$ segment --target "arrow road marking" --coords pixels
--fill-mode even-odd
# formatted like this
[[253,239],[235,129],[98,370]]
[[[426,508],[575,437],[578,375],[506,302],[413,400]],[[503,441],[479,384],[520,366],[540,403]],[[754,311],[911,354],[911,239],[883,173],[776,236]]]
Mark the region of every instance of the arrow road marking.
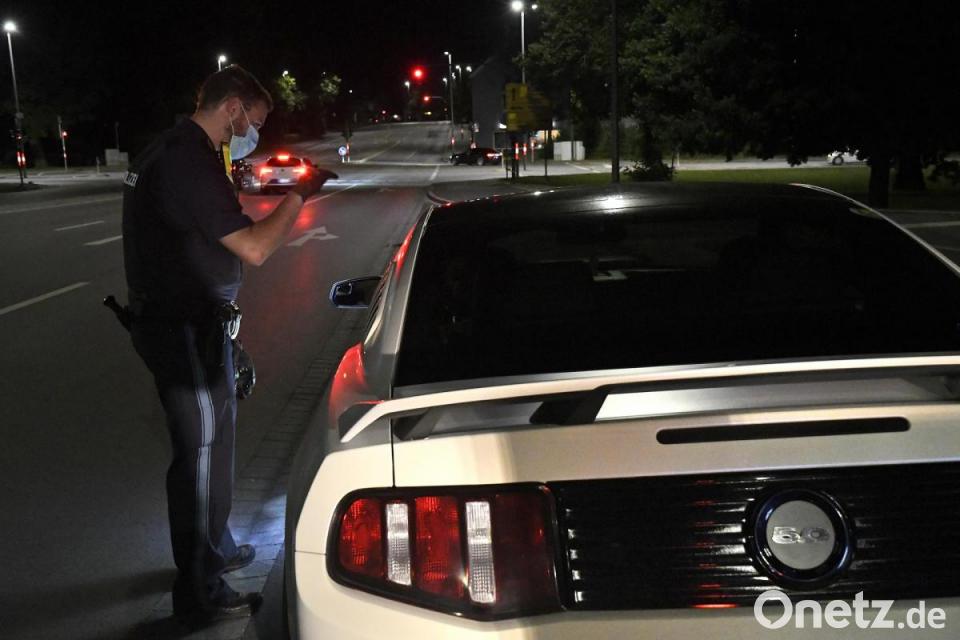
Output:
[[31,305],[63,294],[88,285],[90,282],[80,282],[41,295],[0,309],[0,316],[4,315]]
[[94,221],[80,224],[66,226],[54,229],[54,231],[59,232],[69,230],[77,229],[100,224],[103,224],[103,220]]
[[301,247],[310,240],[331,240],[339,238],[335,235],[329,234],[325,226],[322,226],[309,230],[295,240],[287,244],[288,247]]
[[124,236],[120,235],[119,236],[115,236],[95,241],[84,243],[86,247],[87,246],[96,246],[105,244],[113,242],[119,240]]

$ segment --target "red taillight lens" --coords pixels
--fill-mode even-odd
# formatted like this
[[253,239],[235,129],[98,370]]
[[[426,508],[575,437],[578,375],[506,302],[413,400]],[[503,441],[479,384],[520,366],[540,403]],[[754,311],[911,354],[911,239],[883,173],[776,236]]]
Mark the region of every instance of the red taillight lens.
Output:
[[384,578],[383,530],[381,518],[383,510],[381,501],[373,498],[355,500],[343,514],[340,523],[339,548],[339,561],[344,570],[360,575],[376,578]]
[[336,582],[420,606],[477,619],[502,619],[560,610],[555,564],[555,521],[550,493],[544,486],[514,486],[510,487],[365,491],[351,496],[342,503],[332,533],[329,569]]
[[415,564],[414,573],[416,586],[424,591],[454,598],[462,598],[464,593],[465,575],[461,552],[460,524],[457,498],[447,497],[421,497],[415,499],[416,527]]
[[294,167],[293,172],[294,174],[302,176],[302,175],[306,174],[308,168],[304,166]]
[[262,177],[266,175],[270,174],[274,171],[270,168],[268,167],[264,167],[260,169],[260,176]]

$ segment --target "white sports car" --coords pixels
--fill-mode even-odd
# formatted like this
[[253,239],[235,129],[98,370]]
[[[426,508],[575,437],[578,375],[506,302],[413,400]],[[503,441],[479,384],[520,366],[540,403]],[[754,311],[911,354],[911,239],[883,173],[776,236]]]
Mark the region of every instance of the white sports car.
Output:
[[[381,277],[338,282],[330,296],[339,307],[369,306],[366,335],[344,354],[294,464],[288,497],[285,602],[291,637],[309,639],[749,638],[771,633],[766,626],[781,624],[778,637],[831,637],[863,628],[851,614],[845,631],[825,631],[782,617],[797,599],[827,608],[867,600],[898,600],[884,618],[901,626],[920,599],[937,612],[909,637],[956,637],[960,616],[960,286],[957,269],[928,246],[872,209],[814,187],[648,184],[493,198],[433,208],[422,215]],[[766,619],[758,597],[784,596]]]

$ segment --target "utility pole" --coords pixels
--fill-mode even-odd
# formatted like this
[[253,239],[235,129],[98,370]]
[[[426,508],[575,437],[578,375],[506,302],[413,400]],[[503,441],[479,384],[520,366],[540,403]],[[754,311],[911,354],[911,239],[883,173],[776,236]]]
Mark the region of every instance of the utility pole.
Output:
[[17,163],[20,183],[20,187],[24,188],[24,179],[26,175],[25,166],[26,166],[22,126],[23,114],[20,109],[12,44],[12,33],[17,32],[16,24],[10,21],[6,21],[3,26],[7,36],[14,97],[15,112],[14,116],[15,124],[15,132],[17,151]]
[[119,140],[119,122],[115,121],[114,125],[115,133],[115,144],[118,152],[118,154],[120,149]]
[[444,52],[448,59],[448,77],[449,79],[448,84],[450,104],[449,105],[449,110],[451,125],[451,134],[455,123],[454,108],[453,100],[454,100],[452,64],[452,54],[448,51]]
[[618,93],[618,39],[617,16],[617,0],[611,0],[611,40],[612,44],[611,73],[611,117],[612,135],[611,182],[620,183],[620,139]]
[[64,130],[62,126],[62,119],[58,114],[57,120],[59,135],[61,142],[63,159],[64,163],[64,168],[66,172],[68,169],[68,165],[66,145],[66,140],[67,134]]

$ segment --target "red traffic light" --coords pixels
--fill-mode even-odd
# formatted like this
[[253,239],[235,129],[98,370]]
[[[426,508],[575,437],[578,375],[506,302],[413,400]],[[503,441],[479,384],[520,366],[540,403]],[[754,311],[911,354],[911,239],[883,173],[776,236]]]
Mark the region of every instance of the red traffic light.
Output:
[[425,103],[429,103],[431,99],[432,98],[428,95],[424,96],[424,101]]
[[425,70],[421,67],[415,67],[412,71],[412,76],[415,80],[420,81],[424,80],[425,75]]
[[66,130],[62,131],[62,137],[65,138],[66,138],[68,134]]

